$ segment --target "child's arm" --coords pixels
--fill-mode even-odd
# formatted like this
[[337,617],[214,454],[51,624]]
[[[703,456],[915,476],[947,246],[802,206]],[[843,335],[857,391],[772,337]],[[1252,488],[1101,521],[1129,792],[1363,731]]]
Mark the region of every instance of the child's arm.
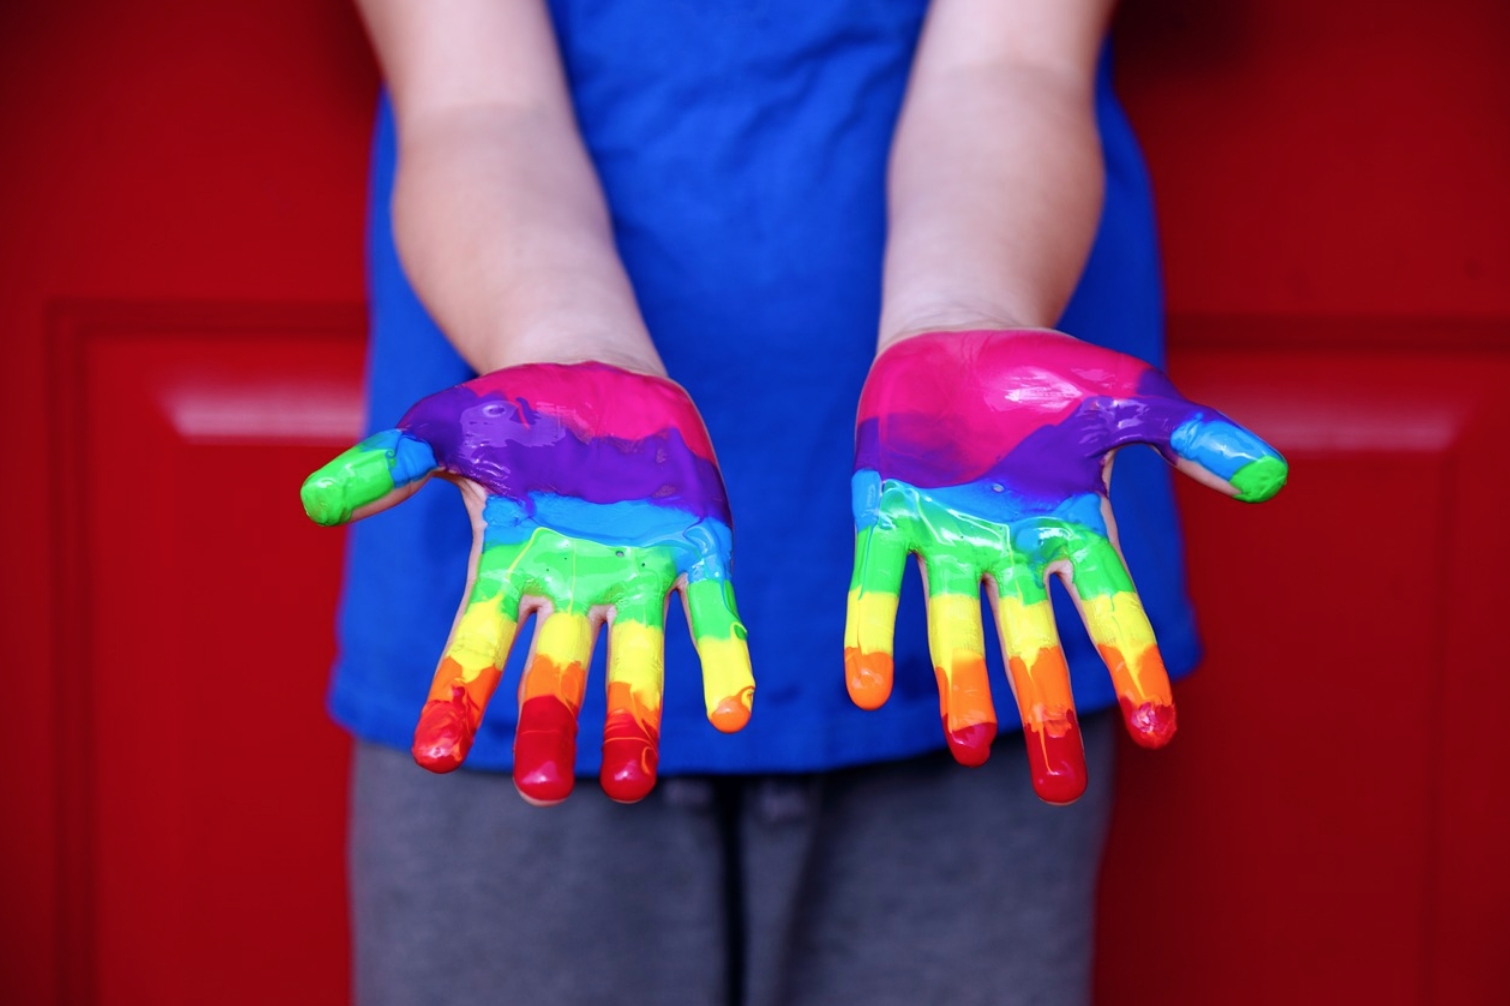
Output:
[[732,538],[726,492],[702,421],[686,392],[667,379],[615,250],[605,203],[576,126],[548,16],[539,0],[360,0],[392,93],[398,123],[399,161],[393,218],[400,256],[417,293],[458,350],[484,376],[424,398],[391,429],[377,433],[312,474],[300,492],[308,515],[321,525],[343,524],[400,503],[434,475],[458,483],[475,532],[466,590],[415,732],[414,758],[432,771],[451,771],[464,761],[523,621],[536,614],[536,630],[520,689],[514,760],[515,783],[526,799],[543,805],[564,799],[574,785],[577,727],[595,638],[606,621],[610,638],[601,786],[613,800],[638,801],[655,784],[662,691],[664,618],[670,592],[681,592],[703,668],[708,717],[720,731],[738,731],[748,720],[754,685],[730,581]]
[[1104,171],[1094,111],[1095,70],[1110,4],[1102,0],[938,0],[929,14],[892,152],[888,241],[880,345],[860,402],[854,492],[856,563],[850,591],[845,650],[848,688],[857,705],[873,709],[886,701],[892,687],[892,631],[905,563],[917,554],[925,573],[929,643],[938,680],[945,738],[961,763],[980,764],[998,731],[978,600],[984,582],[1008,662],[1006,672],[1023,726],[1036,791],[1050,803],[1074,801],[1087,785],[1076,707],[1047,592],[1050,575],[1063,580],[1113,680],[1130,734],[1143,746],[1162,747],[1176,731],[1172,693],[1152,630],[1120,551],[1107,489],[1113,453],[1128,443],[1149,443],[1184,472],[1240,500],[1262,502],[1283,486],[1288,468],[1274,449],[1215,410],[1190,402],[1147,363],[1052,332],[1084,268],[1101,211]]
[[889,230],[880,339],[882,348],[900,336],[938,329],[1049,327],[1055,324],[1077,282],[1095,234],[1103,192],[1103,164],[1093,104],[1096,64],[1112,0],[938,0],[928,14],[892,151],[889,182]]
[[422,301],[463,356],[480,373],[529,362],[599,360],[644,372],[665,374],[615,250],[605,202],[577,129],[548,13],[538,0],[504,3],[476,0],[360,0],[361,9],[384,71],[398,119],[399,155],[393,218],[401,260]]

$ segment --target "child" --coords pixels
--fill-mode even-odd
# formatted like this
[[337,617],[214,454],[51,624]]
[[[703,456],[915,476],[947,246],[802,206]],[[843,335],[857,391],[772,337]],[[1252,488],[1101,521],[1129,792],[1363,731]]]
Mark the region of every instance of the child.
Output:
[[[1160,364],[1160,304],[1147,180],[1109,83],[1103,43],[1110,4],[1088,0],[937,0],[925,21],[922,2],[709,4],[363,0],[388,85],[373,161],[371,416],[379,430],[424,398],[402,423],[311,478],[305,504],[328,523],[368,514],[410,494],[437,465],[460,482],[479,537],[463,612],[446,644],[470,535],[454,498],[433,488],[352,532],[332,711],[358,738],[351,828],[358,1001],[722,1003],[1088,1001],[1094,884],[1108,812],[1112,705],[1120,698],[1136,737],[1161,744],[1174,729],[1164,673],[1184,674],[1198,655],[1166,474],[1148,451],[1117,466],[1122,545],[1143,601],[1130,591],[1100,499],[1106,450],[1143,439],[1231,494],[1260,500],[1282,483],[1282,463],[1258,440],[1183,400],[1144,364],[1043,330],[1058,325],[1091,343]],[[1014,734],[997,743],[977,601],[984,575],[1008,640],[1018,704],[1035,745]],[[1051,571],[1069,575],[1113,678],[1061,603],[1073,703],[1037,584]],[[532,609],[540,626],[516,721],[506,700],[485,707],[510,637]],[[708,690],[698,699],[692,655],[669,615],[661,706],[656,605],[673,579],[687,590]],[[1071,431],[1068,416],[1098,424],[1091,435],[993,475],[1040,427]],[[630,477],[596,480],[616,451],[679,472],[641,492]],[[935,654],[929,659],[916,586],[897,587],[907,550],[924,554]],[[608,655],[640,653],[617,670],[582,672],[603,619],[613,618]],[[625,595],[615,560],[661,570],[657,588]],[[1084,537],[1041,535],[1016,566],[1020,530],[1050,519]],[[844,594],[857,525],[846,675]],[[426,775],[404,754],[423,706],[414,754],[449,777]],[[730,579],[728,513],[740,556]],[[856,404],[863,420],[851,493]],[[588,597],[588,560],[607,586]],[[761,699],[749,717],[749,664]],[[899,588],[896,646],[886,637]],[[480,373],[483,382],[426,398]]]

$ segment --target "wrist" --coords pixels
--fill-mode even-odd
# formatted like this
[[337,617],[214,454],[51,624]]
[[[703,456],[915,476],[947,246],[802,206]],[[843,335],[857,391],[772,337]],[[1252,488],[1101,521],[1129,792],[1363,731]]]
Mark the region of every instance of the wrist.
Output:
[[463,351],[463,355],[479,374],[530,364],[546,363],[568,365],[595,362],[607,364],[626,371],[665,378],[667,371],[647,333],[630,333],[587,328],[546,326],[515,333],[488,343],[471,353]]
[[575,301],[541,304],[530,310],[505,309],[497,312],[480,324],[451,326],[446,329],[448,338],[461,355],[480,374],[535,363],[573,364],[593,361],[602,362],[630,371],[664,377],[667,372],[648,331],[636,309],[620,310],[611,305],[595,304],[589,295]]
[[899,343],[923,337],[935,337],[946,339],[951,335],[988,333],[994,336],[1009,337],[1014,335],[1051,334],[1064,334],[1047,325],[1026,323],[1006,316],[1002,313],[992,314],[963,310],[918,318],[889,330],[883,325],[877,344],[877,357]]

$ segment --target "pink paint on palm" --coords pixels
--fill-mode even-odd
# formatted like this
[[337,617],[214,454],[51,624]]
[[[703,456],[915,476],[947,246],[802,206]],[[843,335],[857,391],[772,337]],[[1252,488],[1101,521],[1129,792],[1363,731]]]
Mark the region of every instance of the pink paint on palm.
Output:
[[495,394],[557,419],[583,439],[611,437],[627,441],[643,440],[675,428],[691,451],[705,460],[714,461],[714,452],[700,416],[683,388],[668,379],[627,371],[604,364],[590,363],[574,365],[537,364],[517,367],[485,375],[463,384],[481,397]]
[[902,340],[885,350],[887,366],[874,368],[860,400],[858,422],[877,421],[881,441],[897,447],[915,443],[928,445],[931,466],[952,472],[951,484],[961,484],[982,478],[999,460],[1031,434],[1068,418],[1085,399],[1094,396],[1133,397],[1152,368],[1133,358],[1050,331],[1030,330],[1010,333],[983,331],[936,333]]

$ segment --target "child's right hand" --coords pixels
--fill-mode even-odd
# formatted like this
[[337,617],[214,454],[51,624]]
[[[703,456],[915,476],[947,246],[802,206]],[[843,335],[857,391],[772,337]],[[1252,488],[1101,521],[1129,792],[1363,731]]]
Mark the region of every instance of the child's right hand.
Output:
[[748,721],[754,682],[730,582],[731,526],[724,485],[702,420],[684,390],[671,381],[599,363],[523,365],[500,370],[423,399],[394,428],[372,436],[311,475],[301,491],[306,511],[318,524],[337,525],[378,512],[408,497],[433,474],[457,482],[472,518],[475,538],[467,590],[416,730],[415,760],[435,772],[451,771],[463,762],[524,615],[540,614],[521,690],[513,776],[523,797],[539,805],[559,802],[572,791],[576,725],[595,636],[603,621],[609,622],[608,709],[601,779],[608,796],[627,803],[645,797],[655,782],[663,676],[664,612],[670,590],[681,590],[702,664],[708,717],[722,732],[738,731]]

